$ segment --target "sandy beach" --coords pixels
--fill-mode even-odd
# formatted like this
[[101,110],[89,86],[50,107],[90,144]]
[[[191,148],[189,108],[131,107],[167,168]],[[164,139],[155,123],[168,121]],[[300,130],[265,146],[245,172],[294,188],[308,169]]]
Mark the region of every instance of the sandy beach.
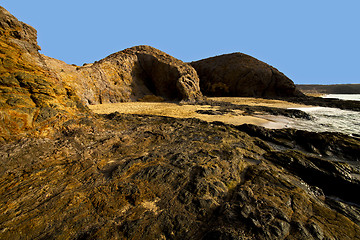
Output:
[[[124,103],[116,103],[93,105],[89,105],[89,108],[94,112],[100,114],[108,114],[114,112],[133,114],[140,114],[164,116],[179,118],[197,118],[208,122],[219,121],[229,124],[239,125],[247,123],[248,124],[253,124],[270,128],[281,128],[285,127],[287,123],[286,118],[277,116],[253,114],[254,115],[244,115],[244,112],[240,110],[233,110],[232,112],[221,115],[210,115],[197,113],[198,110],[217,110],[221,107],[206,105],[192,105],[164,102],[126,102]],[[283,108],[291,108],[310,107],[307,105],[297,104],[279,100],[275,100],[256,98],[223,97],[222,97],[220,98],[209,98],[210,100],[228,102],[239,105],[260,106]]]

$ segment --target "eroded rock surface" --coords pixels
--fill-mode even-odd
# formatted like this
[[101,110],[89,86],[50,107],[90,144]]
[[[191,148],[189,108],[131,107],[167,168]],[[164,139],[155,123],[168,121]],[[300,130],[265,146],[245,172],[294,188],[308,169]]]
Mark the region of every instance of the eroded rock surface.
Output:
[[49,72],[44,61],[37,51],[40,49],[36,41],[36,30],[30,26],[19,21],[6,10],[0,6],[0,114],[0,142],[9,139],[17,138],[32,129],[37,129],[41,132],[46,135],[45,129],[53,122],[57,122],[61,119],[77,114],[85,110],[78,98],[70,86],[61,82]]
[[61,61],[47,57],[38,53],[37,37],[36,30],[30,26],[19,21],[1,6],[0,11],[0,98],[0,141],[18,138],[32,130],[41,135],[50,130],[52,125],[57,124],[59,119],[64,119],[77,115],[81,112],[87,112],[85,105],[90,104],[145,100],[182,100],[193,102],[202,98],[199,86],[199,81],[196,71],[189,65],[149,46],[138,46],[111,55],[101,61],[79,67],[67,64]]
[[[338,162],[330,161],[314,151],[299,151],[297,144],[302,145],[294,136],[279,133],[275,137],[282,140],[274,141],[261,137],[267,133],[267,129],[256,130],[254,126],[241,128],[218,123],[209,123],[194,119],[183,119],[138,115],[112,114],[94,118],[86,117],[65,122],[54,135],[40,139],[29,138],[1,146],[0,191],[0,239],[30,238],[79,239],[360,239],[359,206],[348,201],[357,202],[355,195],[359,188],[359,169],[352,164],[357,162],[342,151],[346,145],[330,153]],[[359,141],[349,137],[348,142],[360,146]],[[256,131],[259,137],[252,136]]]
[[201,89],[205,96],[237,96],[260,97],[281,97],[298,96],[303,95],[296,88],[295,84],[287,77],[282,73],[273,67],[250,56],[240,53],[233,53],[209,58],[190,63],[196,70],[199,76]]
[[[360,239],[360,215],[359,200],[355,197],[359,189],[359,139],[336,133],[319,134],[293,130],[270,130],[249,125],[235,126],[218,123],[209,123],[194,119],[178,119],[158,116],[113,114],[99,116],[90,113],[81,103],[124,101],[151,94],[171,99],[194,99],[201,97],[193,70],[186,65],[153,48],[142,46],[125,50],[91,65],[76,67],[39,55],[35,30],[17,20],[4,9],[0,7],[0,115],[0,239]],[[307,117],[300,112],[275,110],[271,108],[253,108],[257,111],[274,112],[285,115]],[[220,105],[220,112],[236,107],[225,104]],[[72,86],[81,76],[87,76],[84,81]],[[237,107],[246,111],[245,106]]]
[[114,103],[119,102],[135,101],[152,96],[159,96],[166,100],[178,100],[195,101],[201,99],[202,96],[199,85],[199,79],[196,72],[190,65],[172,57],[161,51],[149,46],[137,46],[113,54],[99,61],[92,64],[87,64],[81,67],[73,66],[52,58],[44,57],[48,65],[58,78],[72,85],[84,104]]
[[37,43],[37,32],[34,28],[27,24],[17,20],[14,16],[5,9],[0,6],[0,32],[3,37],[7,37],[9,41],[15,43],[25,50],[29,52],[36,53],[40,48]]

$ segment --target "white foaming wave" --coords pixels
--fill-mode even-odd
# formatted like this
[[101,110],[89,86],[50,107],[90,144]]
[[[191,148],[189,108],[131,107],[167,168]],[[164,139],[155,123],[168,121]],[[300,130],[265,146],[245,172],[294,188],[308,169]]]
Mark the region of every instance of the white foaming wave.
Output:
[[358,112],[325,107],[311,107],[307,108],[291,108],[301,110],[310,114],[313,118],[312,120],[296,119],[291,119],[288,125],[289,127],[294,128],[311,131],[320,132],[330,131],[331,132],[340,132],[351,135],[353,134],[360,135],[360,123],[359,121],[360,117],[360,113]]
[[345,100],[351,100],[360,101],[360,94],[328,94],[321,97],[326,98],[335,98]]

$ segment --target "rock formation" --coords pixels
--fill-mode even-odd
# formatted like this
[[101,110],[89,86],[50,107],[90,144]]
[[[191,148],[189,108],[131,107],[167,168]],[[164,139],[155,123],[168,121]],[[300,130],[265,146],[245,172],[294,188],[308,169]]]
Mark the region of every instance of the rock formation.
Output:
[[28,25],[19,21],[1,6],[0,11],[0,58],[1,62],[0,69],[0,141],[5,139],[21,137],[22,133],[35,129],[40,130],[50,127],[49,123],[56,119],[68,116],[72,116],[80,111],[88,111],[83,105],[92,104],[155,99],[195,101],[202,98],[199,86],[199,81],[196,71],[189,65],[149,46],[138,46],[111,55],[101,61],[79,67],[67,64],[61,61],[37,53],[40,48],[37,44],[37,33],[35,29]]
[[250,56],[240,53],[233,53],[209,58],[190,63],[196,70],[199,76],[201,89],[204,95],[209,96],[236,96],[259,97],[279,97],[300,96],[302,95],[296,88],[294,83],[282,73],[273,67]]
[[5,37],[9,41],[15,44],[23,50],[32,53],[37,53],[37,51],[41,49],[37,43],[37,32],[34,28],[27,24],[19,21],[5,9],[0,6],[0,31],[3,41]]
[[[250,125],[234,126],[217,122],[209,123],[194,119],[180,119],[157,116],[122,114],[94,115],[82,103],[126,101],[153,94],[170,99],[195,99],[201,96],[198,88],[196,74],[191,67],[153,48],[142,46],[116,53],[96,63],[81,67],[72,66],[38,54],[35,30],[12,16],[4,9],[0,7],[0,142],[0,239],[218,239],[360,239],[360,202],[356,194],[360,189],[359,151],[360,139],[337,133],[314,133],[290,129],[272,130]],[[284,111],[283,115],[307,117],[296,111]],[[246,107],[228,105],[234,109]],[[271,113],[270,107],[261,110]],[[76,83],[82,75],[86,79]],[[279,79],[274,73],[272,79]],[[270,86],[278,84],[275,80]]]
[[19,21],[6,10],[0,6],[0,95],[0,141],[10,138],[16,138],[28,130],[37,128],[39,130],[46,128],[50,122],[63,116],[69,116],[84,110],[78,98],[69,85],[60,82],[48,70],[44,61],[38,52],[39,48],[36,39],[36,30],[30,26]]
[[360,202],[356,194],[359,190],[359,171],[357,164],[360,141],[345,135],[328,133],[323,135],[290,129],[270,131],[264,128],[246,125],[238,127],[217,123],[209,123],[194,119],[179,119],[156,116],[147,116],[116,114],[80,118],[63,123],[53,135],[46,138],[25,138],[21,141],[0,145],[0,195],[0,239],[7,239],[117,239],[360,239]]
[[97,62],[80,67],[69,65],[61,61],[43,56],[51,71],[55,72],[58,78],[65,82],[71,83],[84,104],[112,103],[116,102],[137,101],[152,95],[161,97],[167,100],[181,100],[194,101],[202,97],[200,90],[198,77],[196,71],[189,65],[161,51],[149,46],[137,46],[113,54]]

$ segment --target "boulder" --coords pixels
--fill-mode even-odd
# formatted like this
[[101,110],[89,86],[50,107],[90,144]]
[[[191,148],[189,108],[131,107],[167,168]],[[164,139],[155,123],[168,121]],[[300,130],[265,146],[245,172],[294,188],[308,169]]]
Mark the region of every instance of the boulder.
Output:
[[207,96],[229,96],[264,97],[279,97],[300,96],[302,95],[296,88],[294,83],[282,73],[275,68],[265,63],[243,53],[233,53],[209,58],[190,63],[196,70],[200,78],[200,86],[203,93]]

